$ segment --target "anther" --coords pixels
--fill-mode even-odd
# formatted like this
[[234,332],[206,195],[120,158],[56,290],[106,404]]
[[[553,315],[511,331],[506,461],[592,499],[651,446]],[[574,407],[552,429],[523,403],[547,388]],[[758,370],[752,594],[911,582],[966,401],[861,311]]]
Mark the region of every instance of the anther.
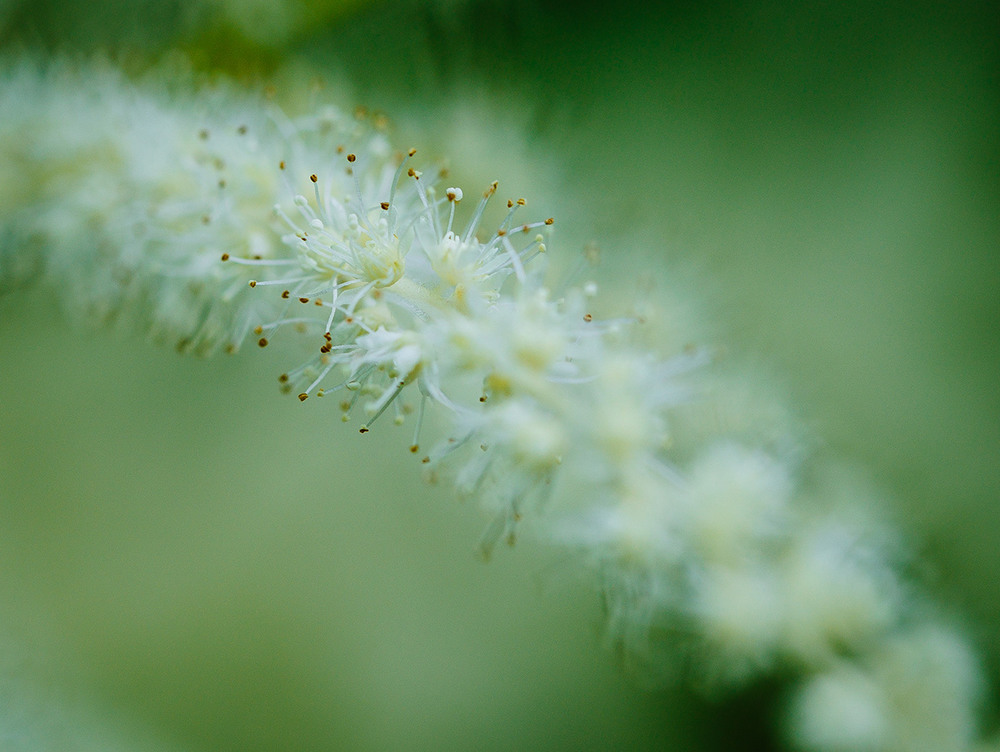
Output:
[[588,313],[583,316],[583,320],[588,323],[592,321],[593,319],[592,315]]
[[350,152],[347,156],[347,162],[352,163],[356,161],[356,155]]
[[381,202],[380,207],[384,210],[388,210],[390,206],[390,202]]
[[290,296],[290,291],[288,290],[284,290],[280,296],[284,299],[288,299]]
[[286,164],[284,160],[283,160],[279,162],[279,169],[284,170],[286,166]]
[[365,426],[363,426],[359,429],[359,433],[364,434],[368,432],[369,432],[369,428]]
[[301,393],[297,396],[299,400],[304,402],[308,397],[308,393]]
[[256,287],[257,283],[257,281],[255,280],[250,280],[248,283],[251,288]]
[[419,446],[418,444],[414,444],[409,447],[409,451],[412,453],[416,454],[419,450]]
[[231,256],[227,253],[223,253],[221,256],[221,261],[228,261],[230,257]]
[[412,157],[413,156],[415,155],[417,151],[415,148],[411,148],[408,152],[408,156]]
[[299,297],[299,302],[304,304],[309,302],[309,298],[307,297]]
[[288,382],[290,376],[286,373],[281,373],[278,378],[279,382],[283,384]]
[[318,182],[318,176],[315,174],[311,174],[310,177],[311,182],[316,183]]
[[256,326],[253,331],[255,332],[253,333],[259,336],[263,333],[263,327],[261,326]]
[[549,217],[551,218],[547,218],[544,222],[545,225],[551,225],[555,222],[554,218]]
[[240,135],[244,135],[246,134],[248,130],[246,125],[240,125],[237,129],[238,134]]
[[258,341],[258,345],[262,348],[267,346],[268,345],[268,341],[266,337],[261,337]]

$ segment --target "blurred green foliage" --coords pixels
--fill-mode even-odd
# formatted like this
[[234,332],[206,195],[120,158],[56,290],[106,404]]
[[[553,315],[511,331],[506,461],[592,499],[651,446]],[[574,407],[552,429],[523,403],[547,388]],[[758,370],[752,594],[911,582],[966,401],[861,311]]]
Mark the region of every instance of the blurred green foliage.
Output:
[[[357,102],[391,113],[403,140],[421,138],[439,153],[455,146],[454,167],[485,183],[497,175],[559,221],[552,252],[571,255],[592,239],[603,248],[603,286],[626,307],[637,278],[660,277],[660,290],[703,299],[716,337],[740,357],[769,362],[796,409],[836,452],[858,461],[895,500],[895,515],[921,545],[923,575],[943,601],[970,616],[984,649],[999,644],[1000,422],[1000,253],[1000,47],[991,3],[704,3],[696,6],[481,2],[276,4],[289,12],[269,36],[266,5],[257,24],[219,3],[7,1],[0,9],[0,45],[81,55],[105,48],[132,65],[184,48],[200,66],[254,81],[323,79]],[[391,427],[360,439],[316,405],[290,404],[269,383],[283,367],[278,349],[204,363],[60,322],[43,292],[30,290],[0,297],[0,598],[12,650],[54,654],[78,687],[96,688],[101,707],[140,717],[184,750],[536,748],[755,748],[756,739],[706,739],[705,709],[666,692],[647,694],[622,677],[598,646],[599,604],[562,561],[529,543],[483,567],[471,555],[482,520],[437,489],[427,489]],[[989,653],[993,677],[1000,675],[1000,655]]]

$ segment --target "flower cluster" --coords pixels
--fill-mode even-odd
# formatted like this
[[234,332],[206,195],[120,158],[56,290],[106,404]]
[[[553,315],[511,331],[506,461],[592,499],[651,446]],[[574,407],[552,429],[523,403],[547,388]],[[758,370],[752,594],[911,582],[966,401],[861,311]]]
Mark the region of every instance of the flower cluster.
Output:
[[890,535],[854,513],[861,505],[833,508],[823,483],[811,483],[791,441],[755,441],[753,431],[710,430],[692,441],[683,426],[701,414],[731,426],[741,419],[706,389],[711,353],[682,340],[646,347],[637,316],[600,321],[589,312],[597,284],[550,289],[540,264],[551,219],[521,220],[527,201],[512,197],[495,225],[484,220],[500,189],[492,182],[469,211],[465,190],[449,185],[440,170],[418,168],[414,151],[397,152],[376,124],[329,109],[297,119],[224,91],[197,96],[149,86],[134,88],[106,68],[93,68],[84,78],[22,66],[6,73],[0,95],[0,149],[3,155],[0,194],[11,209],[2,226],[5,248],[37,249],[75,316],[141,321],[157,336],[198,352],[235,348],[250,336],[262,347],[292,329],[305,354],[278,380],[301,401],[331,396],[346,421],[359,412],[363,434],[388,412],[414,426],[409,448],[433,479],[448,479],[462,495],[478,499],[491,519],[480,546],[485,556],[527,522],[536,536],[573,550],[597,579],[608,611],[610,638],[652,669],[687,665],[698,683],[715,687],[745,684],[779,668],[803,676],[790,707],[790,734],[805,749],[966,749],[972,742],[976,671],[960,638],[915,607],[922,603],[904,588]]

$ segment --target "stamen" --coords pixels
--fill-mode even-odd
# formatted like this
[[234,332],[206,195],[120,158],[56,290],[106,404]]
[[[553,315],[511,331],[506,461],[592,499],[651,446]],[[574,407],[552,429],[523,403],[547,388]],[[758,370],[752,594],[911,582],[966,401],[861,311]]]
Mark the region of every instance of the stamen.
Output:
[[466,232],[463,238],[463,242],[467,244],[470,242],[481,220],[487,204],[490,198],[495,194],[498,187],[498,181],[494,181],[488,189],[484,193],[467,227]]

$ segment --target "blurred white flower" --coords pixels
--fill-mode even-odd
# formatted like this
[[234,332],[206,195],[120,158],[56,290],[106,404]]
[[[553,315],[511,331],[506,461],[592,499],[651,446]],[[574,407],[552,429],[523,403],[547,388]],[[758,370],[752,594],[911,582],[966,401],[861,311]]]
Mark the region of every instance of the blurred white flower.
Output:
[[47,282],[73,318],[121,320],[190,351],[233,350],[251,334],[262,347],[289,333],[301,350],[300,362],[278,378],[301,401],[335,394],[344,420],[361,410],[364,434],[391,408],[398,423],[413,420],[411,449],[433,480],[448,479],[461,495],[476,498],[490,518],[480,549],[488,556],[500,540],[513,544],[522,526],[570,550],[596,579],[608,611],[608,638],[660,672],[689,660],[689,672],[699,686],[746,684],[779,666],[807,675],[790,710],[789,735],[804,748],[819,750],[958,750],[971,743],[977,680],[974,661],[960,638],[919,614],[883,541],[802,481],[806,452],[787,411],[732,381],[711,379],[707,349],[655,343],[658,323],[638,316],[600,321],[590,312],[596,285],[549,287],[540,268],[551,218],[521,221],[527,201],[512,197],[500,222],[487,226],[483,216],[500,189],[493,181],[474,206],[432,166],[417,170],[415,150],[395,151],[377,124],[327,107],[297,119],[227,88],[196,92],[191,80],[130,82],[105,64],[85,69],[15,63],[0,73],[0,198],[7,209],[0,223],[0,284],[18,284],[35,266],[12,263],[12,249],[42,258]]

